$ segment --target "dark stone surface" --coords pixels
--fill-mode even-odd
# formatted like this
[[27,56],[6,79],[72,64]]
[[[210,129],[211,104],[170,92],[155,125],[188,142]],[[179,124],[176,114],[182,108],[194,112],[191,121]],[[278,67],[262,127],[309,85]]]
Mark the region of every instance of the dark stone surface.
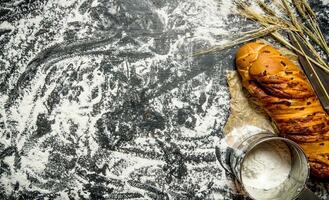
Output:
[[[217,161],[214,150],[216,145],[223,136],[223,128],[229,113],[229,94],[225,77],[225,70],[234,69],[234,54],[237,47],[200,57],[191,57],[196,50],[214,45],[216,41],[224,41],[238,36],[240,32],[248,30],[253,24],[230,13],[229,8],[231,1],[193,0],[167,0],[83,0],[72,1],[22,0],[7,0],[0,2],[0,187],[0,199],[246,199],[236,191],[233,179],[226,174]],[[312,6],[318,14],[321,26],[328,41],[329,33],[328,6],[319,1],[311,1]],[[325,200],[328,196],[328,183],[310,179],[308,186]]]

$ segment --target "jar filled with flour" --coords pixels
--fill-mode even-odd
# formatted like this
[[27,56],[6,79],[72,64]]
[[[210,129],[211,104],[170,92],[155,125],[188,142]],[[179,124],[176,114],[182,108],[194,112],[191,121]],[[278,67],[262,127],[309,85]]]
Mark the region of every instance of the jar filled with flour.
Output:
[[248,196],[256,200],[278,200],[307,199],[311,200],[316,199],[320,199],[304,186],[309,176],[309,167],[307,159],[301,148],[294,142],[288,139],[277,136],[269,131],[263,130],[253,126],[245,126],[240,128],[235,129],[222,140],[216,151],[217,158],[223,167],[235,176]]

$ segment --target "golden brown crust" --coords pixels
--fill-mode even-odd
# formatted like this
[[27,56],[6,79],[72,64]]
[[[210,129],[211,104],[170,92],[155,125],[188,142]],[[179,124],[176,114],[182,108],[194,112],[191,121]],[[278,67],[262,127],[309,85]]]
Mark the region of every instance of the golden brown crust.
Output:
[[312,174],[315,176],[329,179],[329,118],[323,109],[312,88],[306,77],[300,69],[288,58],[284,56],[276,49],[269,45],[262,43],[253,42],[242,46],[238,51],[236,55],[236,62],[238,71],[242,78],[243,85],[264,109],[275,122],[280,132],[281,136],[286,137],[295,141],[302,147],[309,159]]

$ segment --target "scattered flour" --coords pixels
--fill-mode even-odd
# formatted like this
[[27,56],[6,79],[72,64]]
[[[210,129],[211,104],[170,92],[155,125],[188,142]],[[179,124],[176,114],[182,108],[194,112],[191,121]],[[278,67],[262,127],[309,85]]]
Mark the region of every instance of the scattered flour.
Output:
[[328,5],[329,4],[329,0],[322,0],[322,2],[324,5]]
[[[118,107],[125,96],[118,96],[131,91],[125,90],[126,85],[114,84],[112,73],[118,76],[129,75],[129,70],[134,70],[146,87],[152,84],[147,76],[158,79],[151,74],[155,66],[161,68],[168,67],[172,62],[175,66],[169,72],[185,79],[186,71],[193,71],[195,66],[192,58],[187,62],[175,55],[182,55],[180,50],[187,45],[188,53],[192,53],[193,40],[208,42],[210,46],[218,42],[216,36],[229,34],[225,22],[230,13],[231,1],[221,1],[219,6],[216,0],[195,0],[182,2],[178,1],[177,6],[168,5],[152,10],[153,14],[158,17],[163,29],[150,32],[151,37],[133,36],[134,43],[122,47],[117,40],[110,47],[123,52],[151,52],[152,57],[128,59],[122,64],[112,64],[118,62],[109,55],[102,56],[90,55],[71,55],[51,64],[51,60],[36,67],[37,72],[30,82],[28,87],[23,86],[16,103],[5,109],[0,109],[5,128],[17,134],[8,142],[4,133],[1,142],[5,147],[15,146],[18,152],[24,151],[28,154],[20,156],[21,169],[14,166],[14,156],[9,156],[3,161],[9,165],[11,174],[2,174],[0,181],[9,193],[17,181],[20,185],[19,191],[40,191],[46,193],[57,191],[56,185],[48,184],[49,192],[29,179],[34,178],[43,183],[57,182],[66,187],[72,187],[72,195],[77,194],[88,197],[88,192],[84,193],[85,184],[96,184],[75,172],[77,168],[89,174],[95,173],[92,169],[75,163],[72,169],[66,171],[66,162],[73,160],[69,152],[47,144],[51,137],[56,138],[54,144],[74,146],[77,162],[80,158],[100,166],[99,163],[107,163],[109,166],[103,178],[123,181],[121,186],[114,185],[115,192],[129,192],[138,190],[124,181],[134,178],[132,174],[140,176],[142,180],[149,180],[156,185],[166,175],[150,174],[138,170],[149,168],[163,172],[162,167],[166,164],[162,157],[152,159],[148,157],[148,152],[163,154],[157,142],[152,136],[152,132],[138,132],[136,138],[115,151],[106,152],[97,139],[97,123],[104,113],[111,112],[113,108]],[[59,0],[46,2],[40,12],[32,12],[14,22],[2,22],[0,29],[10,30],[9,42],[5,44],[3,50],[4,56],[0,59],[12,63],[5,65],[8,72],[13,64],[17,65],[17,69],[8,80],[9,90],[13,89],[22,73],[30,70],[27,64],[41,52],[55,44],[63,44],[70,29],[78,39],[94,39],[101,35],[112,37],[111,31],[119,31],[109,15],[125,19],[127,14],[116,8],[120,5],[113,0],[107,8],[108,18],[102,15],[102,8],[107,1],[92,0],[88,1],[82,0],[72,1]],[[190,77],[176,87],[154,98],[146,105],[170,120],[171,112],[192,107],[187,122],[191,123],[196,120],[195,127],[189,129],[183,125],[172,127],[168,125],[165,130],[155,130],[163,138],[156,138],[165,142],[164,137],[172,136],[171,143],[175,144],[182,154],[195,158],[203,154],[213,159],[214,147],[219,141],[218,135],[227,117],[229,100],[228,89],[218,81],[223,74],[215,74],[211,76],[201,73],[194,77]],[[192,164],[187,176],[172,182],[161,189],[168,194],[172,191],[200,187],[194,191],[200,198],[208,191],[208,186],[212,184],[212,196],[222,200],[227,194],[235,193],[234,186],[215,160],[198,163],[192,160],[186,162]],[[39,114],[45,114],[46,120],[50,121],[50,131],[38,138],[34,137]],[[163,41],[170,45],[169,52],[162,54],[153,52],[154,46],[158,39],[158,34],[162,37],[171,37],[170,41]],[[55,176],[54,180],[43,177],[46,173],[55,174],[59,169],[62,174],[73,175],[70,179],[64,180]],[[204,113],[196,113],[196,106],[202,93],[206,95],[206,102],[200,106]],[[76,72],[80,78],[73,81],[61,79],[69,76],[63,73]],[[51,159],[54,152],[60,153],[63,160],[54,163]],[[108,64],[112,71],[106,74],[98,67]],[[1,106],[9,100],[8,94],[2,94],[0,98]],[[65,97],[56,89],[68,87],[69,91]],[[60,199],[68,199],[68,192],[59,191]],[[125,163],[119,167],[123,172],[119,175],[114,169],[120,162]],[[58,100],[50,112],[48,104],[50,100]],[[103,30],[96,26],[100,24],[111,27]],[[95,50],[107,50],[107,43]],[[129,34],[122,32],[122,38],[129,38]],[[202,83],[197,87],[192,85],[194,81]],[[127,127],[131,127],[132,122],[126,121]],[[164,104],[165,100],[170,100],[169,106]],[[76,93],[72,88],[82,88]],[[183,94],[192,94],[187,99]],[[53,68],[57,69],[55,73],[51,74]],[[144,189],[140,189],[140,193],[146,193]],[[106,92],[101,88],[107,85]],[[111,135],[110,131],[106,129],[106,134]],[[98,160],[90,159],[95,155]],[[74,101],[68,96],[76,97]],[[70,133],[73,127],[75,134]],[[101,151],[105,152],[100,159]],[[217,133],[211,134],[215,128]],[[44,148],[45,143],[49,149]],[[207,103],[212,98],[212,103]],[[132,19],[130,23],[136,23]],[[27,145],[31,142],[31,148]],[[127,152],[121,152],[124,148]],[[9,123],[15,121],[14,125]],[[46,65],[50,65],[46,70]]]
[[0,30],[10,30],[14,29],[14,26],[10,23],[6,21],[5,21],[1,23],[0,26]]

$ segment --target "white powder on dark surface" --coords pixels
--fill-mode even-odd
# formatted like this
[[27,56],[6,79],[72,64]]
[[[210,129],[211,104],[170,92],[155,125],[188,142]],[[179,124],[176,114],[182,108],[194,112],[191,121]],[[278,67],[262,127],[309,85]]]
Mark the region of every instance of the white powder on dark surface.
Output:
[[290,173],[291,167],[291,159],[290,150],[284,142],[280,141],[268,141],[270,142],[265,142],[258,145],[247,154],[242,164],[241,177],[242,175],[242,181],[248,191],[250,187],[254,188],[267,190],[278,186],[284,182],[288,177]]
[[[136,195],[142,195],[141,199],[168,198],[205,198],[222,199],[235,195],[236,191],[231,178],[226,176],[214,156],[214,150],[229,112],[229,96],[223,72],[223,63],[215,56],[208,59],[202,58],[184,58],[202,45],[211,46],[226,39],[229,32],[226,23],[232,5],[231,1],[204,0],[161,2],[143,0],[138,3],[131,1],[78,0],[74,1],[57,0],[40,3],[42,7],[33,12],[17,15],[17,20],[1,23],[0,29],[8,30],[0,58],[1,82],[7,82],[9,86],[0,92],[0,119],[5,129],[1,131],[1,151],[14,147],[14,151],[3,160],[9,171],[0,175],[0,191],[4,191],[5,195],[39,195],[40,198],[75,199],[87,198],[124,199]],[[75,44],[91,41],[84,49]],[[78,46],[66,52],[59,48],[68,48],[73,45]],[[34,65],[28,64],[35,59],[41,62]],[[141,99],[143,90],[147,91],[145,100]],[[131,102],[137,103],[136,107],[130,108]],[[162,118],[163,127],[157,125]],[[135,84],[132,80],[137,80],[141,85]],[[94,44],[105,39],[109,41]]]
[[137,1],[93,0],[63,0],[41,1],[35,0],[32,6],[34,11],[24,13],[26,7],[17,5],[28,1],[17,1],[12,10],[19,10],[14,20],[2,22],[0,29],[8,30],[0,39],[5,38],[0,57],[0,84],[5,83],[0,92],[0,151],[4,153],[3,165],[7,169],[0,176],[0,191],[12,198],[79,199],[131,199],[224,199],[233,198],[238,194],[231,177],[227,177],[214,155],[214,148],[219,142],[229,111],[229,94],[223,70],[232,66],[231,58],[217,55],[194,58],[190,56],[196,49],[223,43],[230,40],[239,29],[237,17],[230,18],[233,1],[202,0],[164,1],[143,0]]
[[1,23],[0,26],[0,30],[10,30],[14,29],[14,26],[8,22],[6,21],[5,21]]
[[321,0],[324,5],[328,5],[329,4],[329,0]]

